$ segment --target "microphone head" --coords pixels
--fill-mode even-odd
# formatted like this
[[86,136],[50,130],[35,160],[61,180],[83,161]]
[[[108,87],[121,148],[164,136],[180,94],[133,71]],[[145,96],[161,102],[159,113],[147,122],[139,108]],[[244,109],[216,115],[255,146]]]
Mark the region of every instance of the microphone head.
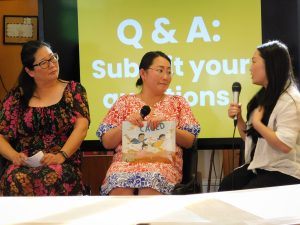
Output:
[[143,119],[150,113],[151,109],[148,105],[145,105],[141,108],[140,113],[140,114]]
[[241,84],[238,82],[234,82],[232,86],[232,91],[235,92],[241,92]]

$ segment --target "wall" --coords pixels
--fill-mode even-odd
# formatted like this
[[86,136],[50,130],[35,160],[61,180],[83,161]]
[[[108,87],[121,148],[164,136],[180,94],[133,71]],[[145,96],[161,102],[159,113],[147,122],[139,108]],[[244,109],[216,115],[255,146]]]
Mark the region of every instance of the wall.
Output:
[[[77,0],[38,0],[39,8],[40,31],[40,35],[41,39],[46,41],[50,43],[53,51],[58,53],[59,57],[60,65],[60,78],[64,80],[71,80],[80,81],[79,70],[79,57],[78,34],[77,9]],[[53,16],[53,12],[55,12],[55,16]]]
[[[300,7],[299,0],[262,0],[262,10],[263,42],[272,39],[280,39],[289,45],[295,68],[296,76],[299,77],[299,45],[300,41],[298,24],[300,20],[299,17]],[[15,84],[18,74],[21,69],[21,63],[19,57],[21,45],[3,45],[3,15],[27,15],[38,16],[38,0],[0,0],[0,73],[7,88],[11,88]],[[64,34],[57,32],[57,28],[61,25],[59,22],[60,14],[54,9],[61,8],[65,9],[71,1],[67,0],[39,0],[39,2],[44,4],[45,8],[40,8],[40,21],[43,17],[42,25],[46,24],[43,31],[43,38],[51,43],[55,48],[64,50],[60,54],[64,62],[71,56],[78,55],[78,47],[76,43],[76,38],[77,28],[71,26],[68,33],[73,35],[66,42],[63,40]],[[206,185],[209,172],[212,150],[199,151],[198,169],[202,172],[203,182]],[[215,162],[212,175],[213,183],[218,181],[220,175],[223,159],[223,152],[218,150],[215,154]],[[79,80],[77,59],[69,59],[73,62],[70,67],[65,69],[65,79],[70,79],[69,75],[72,75],[74,80]],[[66,18],[66,22],[72,25],[71,21],[77,20],[72,11],[59,10]],[[2,99],[5,92],[0,82],[0,99]],[[51,15],[55,12],[56,16]],[[77,13],[75,9],[75,14]],[[66,56],[64,60],[64,55]]]
[[[0,0],[0,75],[4,84],[6,89],[8,90],[14,86],[17,80],[19,72],[21,71],[22,67],[20,59],[20,53],[22,45],[3,45],[3,15],[19,15],[34,16],[38,16],[38,0]],[[0,100],[2,100],[6,92],[0,80]]]
[[292,62],[294,67],[294,72],[296,77],[300,82],[300,71],[299,73],[300,66],[300,62],[299,58],[300,54],[300,31],[299,27],[300,17],[300,0],[263,0],[261,5],[262,9],[262,34],[263,42],[276,39],[280,40],[287,44],[292,58]]

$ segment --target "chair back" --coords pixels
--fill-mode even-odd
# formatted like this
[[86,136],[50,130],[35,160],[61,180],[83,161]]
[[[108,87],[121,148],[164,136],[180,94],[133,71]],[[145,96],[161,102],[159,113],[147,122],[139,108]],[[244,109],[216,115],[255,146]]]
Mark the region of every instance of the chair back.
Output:
[[178,184],[176,184],[174,189],[172,192],[173,195],[192,194],[201,192],[201,177],[198,177],[197,166],[198,161],[197,146],[197,140],[196,140],[191,148],[187,149],[183,149],[183,172],[182,170],[183,175],[182,182]]
[[194,145],[192,147],[187,149],[183,149],[183,176],[182,183],[185,184],[186,184],[195,178],[196,178],[197,168],[198,161],[198,157],[197,153],[196,144],[192,144]]

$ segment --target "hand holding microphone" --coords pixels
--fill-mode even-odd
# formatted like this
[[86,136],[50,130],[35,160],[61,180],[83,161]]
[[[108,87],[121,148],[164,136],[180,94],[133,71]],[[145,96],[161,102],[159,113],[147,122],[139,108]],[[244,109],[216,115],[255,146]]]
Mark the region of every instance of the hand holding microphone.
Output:
[[[233,98],[233,102],[235,105],[239,104],[239,97],[241,90],[241,84],[238,82],[234,82],[232,86]],[[234,117],[233,115],[234,122],[234,126],[238,125],[237,124],[237,114],[240,113],[240,108],[238,108],[239,112],[234,112]],[[230,107],[235,107],[231,105]],[[230,110],[231,112],[234,110]],[[231,116],[232,118],[232,115],[228,115]]]
[[143,123],[144,118],[151,112],[151,108],[147,105],[144,105],[140,110],[140,112],[136,112],[136,111],[130,115],[128,116],[126,120],[135,125],[141,127],[143,127],[144,124]]
[[145,117],[151,112],[151,108],[147,105],[145,105],[141,108],[140,112],[140,116],[142,117],[143,121]]
[[[152,130],[156,129],[159,124],[165,119],[164,116],[160,115],[155,115],[157,116],[152,116],[147,119],[148,125]],[[141,109],[140,112],[140,116],[142,117],[143,121],[145,117],[150,114],[151,110],[151,109],[148,105],[144,105]]]

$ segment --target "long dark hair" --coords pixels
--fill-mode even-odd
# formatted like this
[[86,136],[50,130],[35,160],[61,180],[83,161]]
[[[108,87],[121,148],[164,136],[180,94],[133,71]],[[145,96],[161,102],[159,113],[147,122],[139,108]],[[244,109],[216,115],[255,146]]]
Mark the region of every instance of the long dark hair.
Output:
[[[145,70],[149,68],[152,64],[154,59],[158,57],[162,57],[166,59],[171,65],[171,59],[164,53],[160,51],[149,51],[151,52],[147,52],[142,58],[139,67],[139,69],[143,69]],[[143,81],[141,77],[140,76],[136,82],[136,87],[142,86],[143,85]]]
[[[267,87],[262,87],[254,96],[250,101],[247,106],[247,120],[249,121],[251,113],[259,106],[264,107],[264,114],[262,119],[262,123],[266,125],[268,124],[269,118],[280,96],[291,84],[295,83],[295,81],[290,55],[288,49],[286,45],[279,41],[276,40],[268,42],[257,47],[260,55],[264,60],[265,64],[266,76],[268,80],[268,84]],[[247,135],[260,137],[259,133],[255,131],[253,127],[247,130]]]
[[36,40],[38,41],[30,41],[25,43],[22,48],[21,55],[21,59],[23,67],[19,75],[18,82],[18,86],[20,89],[22,94],[20,100],[21,104],[23,107],[27,107],[30,99],[31,99],[35,90],[36,86],[34,79],[30,76],[29,76],[25,70],[26,66],[29,70],[33,70],[33,64],[35,60],[35,55],[38,49],[45,46],[45,47],[52,48],[49,44],[42,41]]

